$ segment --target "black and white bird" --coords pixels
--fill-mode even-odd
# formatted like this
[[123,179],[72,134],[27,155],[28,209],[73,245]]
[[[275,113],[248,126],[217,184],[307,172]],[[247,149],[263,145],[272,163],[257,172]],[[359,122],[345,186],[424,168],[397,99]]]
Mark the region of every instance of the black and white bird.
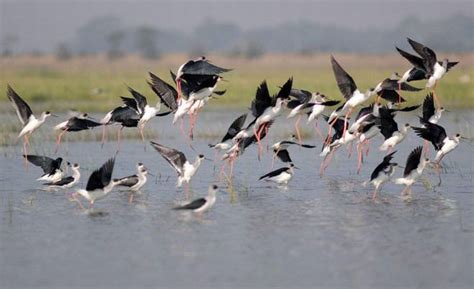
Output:
[[436,151],[436,155],[433,162],[436,164],[439,164],[446,154],[447,154],[453,150],[459,145],[461,138],[461,134],[457,133],[451,137],[448,137],[445,130],[442,126],[432,123],[423,121],[422,123],[424,127],[413,127],[413,129],[417,135],[426,140],[432,143]]
[[409,38],[407,38],[408,42],[413,49],[422,59],[422,65],[421,69],[427,72],[425,76],[428,80],[426,84],[426,88],[432,88],[435,100],[439,105],[439,101],[434,91],[439,80],[454,66],[459,62],[451,62],[446,58],[442,61],[438,61],[436,54],[432,49],[424,45]]
[[427,158],[421,158],[422,150],[422,145],[414,149],[409,155],[407,159],[402,179],[401,177],[393,180],[395,184],[406,185],[405,189],[401,193],[401,195],[404,196],[411,194],[411,187],[422,175],[425,168],[431,161]]
[[[268,129],[268,126],[262,125],[273,121],[281,114],[282,108],[284,104],[289,98],[291,90],[293,79],[289,78],[276,95],[270,96],[266,81],[263,81],[258,88],[254,99],[251,104],[251,108],[252,114],[256,119],[252,122],[254,125],[254,135],[256,136],[259,147],[259,157],[260,157],[262,149],[260,142],[262,133],[261,129]],[[258,127],[260,130],[256,131]]]
[[[342,109],[341,113],[347,111],[344,118],[344,122],[343,136],[346,130],[348,117],[350,116],[354,108],[362,104],[377,93],[374,88],[370,88],[364,93],[360,92],[355,82],[351,76],[343,69],[333,56],[331,56],[331,62],[336,81],[340,91],[346,100],[346,101]],[[330,125],[332,128],[332,123]]]
[[80,114],[74,115],[67,120],[58,124],[54,128],[54,130],[61,130],[57,137],[56,144],[56,151],[58,150],[62,137],[65,133],[70,132],[76,132],[91,129],[98,126],[102,125],[101,123],[90,118],[87,113],[78,113]]
[[405,82],[399,82],[399,75],[395,71],[389,78],[385,78],[385,79],[376,85],[375,90],[376,94],[377,92],[378,98],[382,98],[390,102],[399,104],[406,101],[402,98],[398,91],[407,91],[414,92],[422,90],[422,89],[414,87],[410,85]]
[[138,163],[137,166],[137,174],[132,175],[120,178],[114,180],[117,186],[122,187],[126,187],[130,191],[129,198],[129,203],[133,202],[134,193],[139,192],[142,187],[146,184],[148,171],[146,167],[142,163]]
[[379,148],[380,151],[388,151],[390,153],[393,148],[398,144],[402,142],[407,136],[410,125],[407,123],[399,129],[398,125],[394,119],[394,115],[393,111],[387,108],[382,107],[379,111],[381,116],[378,119],[377,125],[385,139],[385,140]]
[[[100,168],[96,170],[91,174],[89,178],[85,189],[80,189],[76,192],[72,194],[73,198],[77,201],[76,196],[80,195],[84,198],[89,201],[89,208],[92,208],[95,202],[107,196],[117,184],[112,178],[113,171],[115,162],[115,158],[111,158],[103,164]],[[82,204],[78,201],[81,207],[82,209]]]
[[64,176],[64,171],[60,168],[63,160],[61,157],[54,159],[45,156],[31,155],[22,155],[26,160],[39,167],[43,170],[43,175],[37,179],[37,181],[56,182],[60,181]]
[[147,176],[148,172],[147,168],[142,164],[144,163],[138,163],[137,166],[137,174],[132,175],[120,178],[114,180],[117,184],[117,186],[127,187],[130,191],[135,192],[139,191],[146,183],[147,181]]
[[374,191],[372,195],[372,200],[375,201],[378,193],[382,187],[384,183],[388,182],[391,178],[395,171],[395,167],[399,165],[396,163],[392,163],[393,155],[397,152],[395,151],[384,157],[382,162],[373,170],[369,183],[374,186]]
[[65,189],[71,188],[77,184],[79,182],[81,174],[80,173],[80,166],[76,163],[75,163],[71,166],[72,172],[73,172],[71,176],[66,176],[55,182],[50,182],[42,184],[46,186],[47,186],[48,190],[52,190]]
[[435,108],[433,96],[432,92],[425,97],[423,104],[423,114],[421,118],[420,116],[420,122],[422,123],[427,122],[435,124],[437,124],[441,117],[443,112],[447,110],[443,107]]
[[227,130],[227,131],[224,137],[223,137],[219,143],[215,144],[209,144],[209,147],[213,148],[217,150],[228,150],[232,145],[232,141],[235,136],[241,131],[245,123],[247,116],[247,114],[242,114],[242,115],[235,119]]
[[178,93],[175,88],[163,80],[153,73],[149,72],[149,74],[151,81],[147,81],[150,87],[160,99],[162,104],[166,106],[169,110],[173,111],[173,112],[177,110],[178,106]]
[[294,172],[295,167],[294,164],[290,163],[291,164],[287,167],[283,167],[279,169],[275,170],[260,177],[259,180],[263,180],[273,182],[278,184],[279,185],[287,185],[290,180],[292,179]]
[[29,138],[35,130],[39,128],[45,121],[48,117],[52,115],[49,111],[42,112],[39,118],[35,117],[30,107],[13,89],[10,85],[7,85],[7,96],[10,101],[15,109],[19,119],[23,127],[18,136],[18,138],[24,137],[24,154],[27,155],[28,153],[29,142]]
[[151,141],[151,144],[170,165],[174,168],[178,175],[177,187],[181,187],[183,183],[189,184],[192,178],[197,171],[202,162],[205,158],[204,155],[200,154],[196,157],[195,163],[190,163],[187,159],[185,155],[181,152],[175,149],[167,147],[158,143]]
[[195,213],[200,214],[201,214],[213,207],[216,201],[216,194],[219,188],[215,185],[211,185],[208,190],[208,193],[206,197],[200,198],[197,199],[185,204],[172,208],[175,210],[189,210]]

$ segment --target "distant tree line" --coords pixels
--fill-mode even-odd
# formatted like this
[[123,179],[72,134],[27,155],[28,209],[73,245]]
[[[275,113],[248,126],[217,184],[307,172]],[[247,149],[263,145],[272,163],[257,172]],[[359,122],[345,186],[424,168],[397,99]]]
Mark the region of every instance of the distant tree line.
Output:
[[[361,52],[368,53],[394,51],[395,43],[405,43],[405,37],[409,36],[437,48],[437,50],[457,52],[474,51],[474,42],[472,37],[474,29],[474,18],[466,16],[460,15],[446,19],[425,21],[414,18],[408,18],[392,29],[380,29],[376,27],[363,30],[356,30],[328,25],[324,25],[308,21],[297,21],[270,27],[263,27],[246,30],[241,29],[238,25],[226,22],[217,22],[208,18],[198,25],[189,33],[176,30],[147,26],[133,27],[125,26],[119,18],[107,16],[93,19],[82,26],[68,42],[63,41],[57,45],[56,54],[60,59],[68,59],[74,55],[106,53],[110,59],[116,59],[128,53],[137,53],[148,59],[157,59],[162,53],[177,52],[186,52],[192,55],[199,55],[210,52],[216,52],[242,56],[248,58],[256,58],[267,52],[294,52],[304,54],[316,52]],[[11,54],[16,43],[22,40],[9,34],[4,41],[4,55]]]

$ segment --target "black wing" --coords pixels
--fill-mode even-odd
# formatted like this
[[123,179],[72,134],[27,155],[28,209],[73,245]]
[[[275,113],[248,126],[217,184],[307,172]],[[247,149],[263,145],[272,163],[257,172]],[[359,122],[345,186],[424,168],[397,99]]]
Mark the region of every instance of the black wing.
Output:
[[53,173],[56,169],[60,169],[62,161],[62,158],[53,159],[45,156],[29,155],[23,155],[27,160],[33,164],[42,168],[42,169],[45,174],[49,174]]
[[231,125],[228,129],[226,134],[221,141],[222,142],[224,142],[236,136],[241,130],[246,120],[247,114],[243,114],[233,121]]
[[51,182],[45,183],[42,185],[51,186],[63,186],[68,184],[74,181],[74,178],[71,176],[67,176],[69,177],[65,177],[56,182]]
[[393,155],[397,152],[395,151],[385,156],[383,160],[374,170],[371,175],[371,179],[370,180],[377,178],[380,172],[385,170],[390,164],[390,162],[393,158]]
[[290,92],[290,96],[294,97],[302,103],[307,102],[311,99],[312,95],[312,93],[306,90],[292,88]]
[[110,120],[112,122],[116,122],[122,124],[123,126],[130,127],[136,127],[140,118],[140,116],[136,110],[128,106],[123,106],[121,107],[115,108],[112,112],[112,116]]
[[122,101],[125,105],[126,106],[134,110],[138,113],[140,111],[137,103],[135,99],[134,98],[126,97],[121,96]]
[[261,180],[265,178],[268,178],[273,177],[279,175],[284,172],[288,170],[290,168],[286,167],[283,167],[268,173],[260,177],[259,180]]
[[181,71],[183,75],[184,74],[205,75],[218,75],[225,72],[231,71],[233,69],[228,69],[219,67],[210,63],[209,61],[205,59],[195,61],[195,60],[188,61],[183,67]]
[[433,72],[433,69],[436,62],[437,62],[437,58],[435,52],[431,49],[428,47],[409,38],[407,38],[407,39],[409,43],[416,52],[421,56],[422,56],[425,69],[430,76]]
[[182,175],[183,173],[183,167],[186,161],[186,159],[185,155],[181,152],[175,149],[170,148],[162,145],[155,142],[151,141],[151,144],[160,154],[176,171],[178,175]]
[[200,198],[195,200],[185,205],[172,208],[175,210],[194,210],[199,208],[203,206],[208,201],[204,198]]
[[112,158],[107,161],[98,169],[93,172],[89,178],[86,188],[87,191],[93,191],[97,189],[102,189],[109,184],[112,176],[115,160],[115,158]]
[[277,95],[273,98],[275,103],[277,98],[284,99],[288,99],[290,95],[292,86],[293,78],[289,78],[281,88]]
[[272,99],[269,93],[268,87],[266,81],[264,80],[259,86],[257,89],[255,98],[254,99],[251,104],[251,108],[252,114],[253,116],[258,117],[263,114],[266,108],[272,105]]
[[332,55],[331,60],[332,66],[339,89],[346,100],[347,100],[351,97],[353,93],[357,88],[355,82],[351,76],[343,69],[335,59]]
[[425,97],[423,104],[423,117],[422,117],[425,122],[428,122],[431,117],[435,114],[435,107],[434,103],[433,94],[431,93]]
[[373,108],[374,104],[370,104],[369,106],[364,107],[360,109],[355,119],[356,121],[365,116],[372,113],[373,112]]
[[447,135],[445,129],[439,125],[430,123],[431,122],[425,122],[423,121],[425,128],[413,127],[413,129],[417,135],[424,139],[429,141],[432,143],[436,150],[440,150],[442,148],[444,139],[448,136]]
[[327,101],[320,103],[320,105],[327,106],[334,106],[340,103],[340,101],[330,100],[331,101]]
[[417,168],[420,162],[420,158],[422,153],[422,146],[418,146],[420,147],[417,147],[409,154],[405,167],[403,176],[405,177],[409,175],[411,171],[412,171]]
[[287,163],[292,163],[291,157],[290,156],[288,150],[284,149],[282,150],[274,150],[276,154],[276,158],[277,156],[282,162]]
[[33,114],[31,109],[27,103],[14,91],[10,85],[8,85],[7,88],[7,96],[12,103],[20,120],[20,122],[24,125],[28,122],[31,115]]
[[407,78],[407,82],[422,80],[427,78],[426,71],[423,69],[419,69],[414,67],[414,68],[411,69],[409,73],[409,77]]
[[146,97],[141,94],[137,91],[130,87],[128,87],[129,92],[131,93],[137,104],[138,112],[141,114],[145,113],[144,112],[145,106],[147,105],[147,101]]
[[161,102],[171,110],[174,111],[176,110],[178,106],[177,104],[178,94],[175,88],[170,85],[151,72],[149,72],[150,77],[152,82],[148,82],[151,88],[157,95],[160,98]]
[[117,185],[122,186],[131,187],[135,185],[139,182],[138,176],[136,175],[132,175],[130,176],[124,177],[120,179],[117,180],[121,182]]
[[396,48],[396,49],[401,55],[403,57],[409,61],[413,66],[419,70],[425,70],[423,60],[423,58],[421,58],[415,55],[413,55],[397,47]]
[[378,97],[379,96],[384,99],[393,103],[403,102],[407,102],[406,101],[403,97],[402,98],[396,90],[388,90],[384,89],[378,93]]
[[380,117],[378,118],[378,122],[377,124],[381,132],[385,139],[385,140],[389,138],[393,135],[394,132],[398,131],[398,126],[396,122],[394,120],[392,113],[389,109],[383,107],[379,109]]
[[73,117],[68,120],[67,127],[67,131],[79,131],[84,130],[102,125],[102,124],[93,120],[89,119],[74,117]]
[[422,105],[415,105],[413,106],[408,106],[403,108],[397,109],[391,109],[394,111],[404,112],[408,112],[413,111],[419,108]]
[[398,80],[395,80],[388,78],[382,82],[382,88],[386,90],[394,90],[411,91],[413,92],[423,90],[420,88],[414,87],[406,83],[398,83]]

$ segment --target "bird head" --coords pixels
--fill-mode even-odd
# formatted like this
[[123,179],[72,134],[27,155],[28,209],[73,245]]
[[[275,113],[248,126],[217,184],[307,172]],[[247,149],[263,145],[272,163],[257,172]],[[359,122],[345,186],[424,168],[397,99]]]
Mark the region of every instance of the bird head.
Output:
[[375,88],[370,88],[366,91],[366,95],[370,96],[368,97],[376,95],[377,92]]
[[80,168],[79,164],[75,163],[72,165],[72,169],[76,169],[76,170]]

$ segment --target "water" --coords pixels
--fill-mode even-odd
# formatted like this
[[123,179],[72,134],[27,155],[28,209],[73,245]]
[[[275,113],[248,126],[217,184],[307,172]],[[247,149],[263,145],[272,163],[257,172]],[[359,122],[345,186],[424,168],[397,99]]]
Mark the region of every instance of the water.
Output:
[[[169,288],[305,288],[471,288],[473,284],[473,257],[474,209],[472,182],[473,147],[471,142],[464,142],[445,159],[442,187],[431,188],[420,183],[413,187],[413,200],[405,201],[400,199],[401,186],[386,184],[377,203],[370,202],[371,189],[360,186],[383,156],[379,153],[369,156],[360,176],[355,174],[356,159],[347,160],[347,152],[342,148],[322,179],[318,176],[320,140],[315,137],[304,142],[318,144],[317,150],[290,148],[291,156],[299,169],[287,189],[277,188],[256,180],[270,170],[271,162],[268,153],[260,163],[256,158],[256,146],[250,149],[236,162],[233,193],[222,184],[215,207],[201,218],[170,209],[183,199],[185,194],[175,188],[176,176],[166,162],[149,146],[145,153],[141,141],[126,140],[117,158],[114,178],[134,173],[136,163],[141,160],[156,177],[152,177],[132,205],[127,203],[128,193],[115,191],[95,204],[96,216],[83,211],[63,193],[44,192],[34,179],[39,176],[39,169],[31,166],[26,173],[21,159],[21,145],[2,148],[1,163],[0,288],[67,288],[71,287],[116,288],[164,287]],[[102,150],[98,142],[68,142],[59,152],[69,160],[82,164],[82,187],[92,170],[114,155],[116,145],[112,140]],[[211,158],[214,154],[207,146],[208,141],[216,141],[217,137],[202,137],[219,134],[239,112],[210,112],[203,113],[196,131],[195,149]],[[157,132],[161,143],[183,150],[192,159],[196,154],[168,126],[169,118],[153,121],[151,129]],[[193,197],[205,195],[209,184],[215,180],[214,173],[220,169],[211,162],[204,162],[192,182]],[[469,113],[452,113],[442,120],[449,132],[471,133],[467,126],[473,123]],[[412,134],[398,149],[395,160],[403,165],[410,150],[423,142]],[[270,141],[275,141],[290,130],[291,124],[273,126],[270,132]],[[53,144],[38,138],[33,145],[36,152],[52,154]],[[437,182],[436,175],[431,171],[425,175],[433,187]],[[415,123],[414,115],[406,118]]]

